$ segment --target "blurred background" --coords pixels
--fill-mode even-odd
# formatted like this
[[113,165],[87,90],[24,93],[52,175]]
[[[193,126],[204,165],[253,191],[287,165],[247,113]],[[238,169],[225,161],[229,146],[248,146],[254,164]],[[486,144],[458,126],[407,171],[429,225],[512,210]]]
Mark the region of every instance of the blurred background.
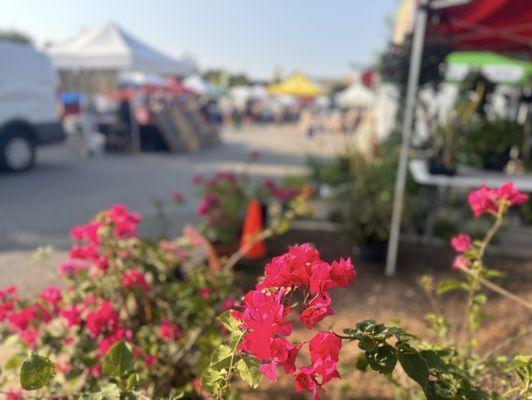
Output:
[[[153,239],[178,235],[186,224],[208,223],[209,202],[201,193],[206,177],[238,176],[258,183],[264,193],[282,204],[305,186],[313,187],[312,216],[298,219],[287,234],[267,242],[267,256],[278,255],[291,243],[313,242],[326,258],[354,257],[361,282],[355,293],[340,300],[344,307],[338,314],[349,321],[369,315],[383,319],[399,318],[417,329],[422,323],[417,315],[428,303],[417,281],[423,273],[447,276],[453,255],[447,242],[457,231],[484,232],[485,222],[470,217],[466,194],[483,184],[493,188],[511,180],[524,193],[532,192],[531,156],[532,130],[532,4],[530,0],[471,0],[279,1],[93,1],[89,2],[20,0],[3,2],[0,12],[0,284],[16,284],[25,292],[36,292],[55,279],[56,264],[68,254],[70,227],[88,220],[100,210],[121,202],[142,215],[141,235]],[[509,275],[502,284],[523,296],[530,296],[532,202],[514,211],[491,253]],[[225,244],[238,246],[247,202],[257,195],[227,192],[228,220],[224,221]],[[493,306],[501,318],[478,340],[489,344],[502,325],[511,330],[530,316],[513,312],[512,305],[502,300]],[[371,389],[360,387],[361,392],[381,395],[378,382]],[[213,242],[222,241],[213,230]]]

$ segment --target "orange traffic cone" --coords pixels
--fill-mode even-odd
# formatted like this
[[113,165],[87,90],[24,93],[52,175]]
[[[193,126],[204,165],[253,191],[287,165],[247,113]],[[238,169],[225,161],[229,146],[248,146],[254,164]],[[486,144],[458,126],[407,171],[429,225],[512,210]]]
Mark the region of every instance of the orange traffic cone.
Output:
[[245,252],[245,257],[249,259],[257,259],[265,257],[266,253],[266,247],[263,239],[257,240],[257,235],[263,230],[263,221],[261,205],[257,200],[252,200],[248,205],[244,223],[242,236],[240,246],[241,251]]

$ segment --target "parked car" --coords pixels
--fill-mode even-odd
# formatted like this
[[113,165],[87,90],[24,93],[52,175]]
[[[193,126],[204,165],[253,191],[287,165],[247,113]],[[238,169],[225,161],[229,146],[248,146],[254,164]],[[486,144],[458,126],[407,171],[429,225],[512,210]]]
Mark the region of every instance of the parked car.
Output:
[[45,54],[38,51],[31,46],[4,41],[0,42],[0,169],[16,172],[28,170],[34,165],[37,146],[60,142],[66,138],[58,114],[58,106],[56,95],[58,80],[49,58]]

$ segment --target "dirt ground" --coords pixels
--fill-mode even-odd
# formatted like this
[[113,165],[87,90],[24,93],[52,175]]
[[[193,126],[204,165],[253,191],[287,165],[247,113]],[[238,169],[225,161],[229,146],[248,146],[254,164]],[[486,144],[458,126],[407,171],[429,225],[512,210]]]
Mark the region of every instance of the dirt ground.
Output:
[[[401,247],[397,276],[386,279],[383,274],[384,265],[368,265],[360,263],[355,256],[356,281],[350,288],[337,290],[333,295],[333,307],[335,315],[327,318],[315,327],[320,330],[331,329],[340,333],[344,328],[353,327],[358,320],[373,319],[379,322],[397,322],[423,339],[435,341],[436,337],[425,328],[424,314],[434,311],[418,280],[427,273],[437,282],[458,276],[459,272],[449,269],[454,254],[447,248],[428,248],[423,246],[406,244]],[[323,397],[331,399],[394,399],[394,390],[384,377],[372,372],[364,374],[356,370],[355,363],[358,352],[357,344],[347,344],[342,348],[340,372],[343,378],[328,385],[328,393]],[[492,349],[493,345],[532,324],[532,315],[522,307],[494,293],[487,292],[489,300],[486,309],[488,316],[478,336],[480,353]],[[352,245],[347,239],[337,235],[302,232],[293,232],[284,237],[275,239],[269,246],[271,255],[281,254],[294,241],[301,243],[307,241],[313,243],[320,251],[324,259],[328,261],[341,257],[352,256]],[[488,256],[487,261],[489,265],[503,271],[506,275],[498,281],[500,285],[522,297],[532,301],[532,288],[531,284],[532,260],[514,259]],[[307,399],[309,394],[296,394],[291,379],[284,376],[274,385],[264,380],[257,391],[245,391],[244,399]],[[449,294],[438,297],[438,306],[443,314],[456,325],[460,325],[464,318],[465,300],[461,294]],[[240,266],[239,276],[243,285],[252,286],[255,278],[261,271],[262,265]],[[502,353],[529,352],[532,347],[532,340],[529,336],[504,349]],[[295,331],[296,336],[303,338],[309,333],[300,328]]]

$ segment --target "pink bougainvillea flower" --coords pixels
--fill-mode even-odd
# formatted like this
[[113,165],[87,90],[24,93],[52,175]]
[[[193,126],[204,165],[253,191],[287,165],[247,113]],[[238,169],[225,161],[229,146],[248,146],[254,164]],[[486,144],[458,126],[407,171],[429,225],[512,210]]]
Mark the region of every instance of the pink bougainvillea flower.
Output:
[[282,366],[286,373],[292,374],[296,369],[295,363],[297,354],[301,344],[294,345],[285,339],[281,338],[272,339],[271,346],[271,362],[260,365],[260,372],[269,379],[274,382],[277,380],[277,366]]
[[39,331],[36,329],[31,328],[27,328],[18,332],[18,335],[21,341],[25,342],[28,346],[29,348],[34,349],[39,336]]
[[16,296],[18,290],[16,286],[15,285],[11,285],[6,288],[7,289],[1,290],[0,291],[0,300],[6,300],[7,298],[11,298],[14,296]]
[[260,151],[256,149],[252,149],[249,154],[250,158],[253,159],[257,159],[260,155]]
[[451,240],[451,244],[453,248],[456,252],[461,253],[468,251],[471,247],[472,241],[470,236],[466,234],[461,234],[454,236]]
[[108,300],[104,300],[98,309],[88,314],[86,320],[86,328],[89,330],[91,337],[95,338],[99,336],[102,332],[106,331],[113,332],[118,325],[119,321],[119,317],[117,312],[116,312],[111,304]]
[[45,288],[41,294],[39,296],[43,301],[50,304],[55,305],[62,300],[62,294],[60,289],[56,287],[51,286],[46,288]]
[[455,257],[455,258],[452,265],[452,268],[457,269],[465,269],[469,268],[469,261],[466,257],[462,255],[459,255]]
[[147,292],[151,289],[145,278],[144,274],[133,267],[130,271],[122,275],[122,286],[132,288],[138,287]]
[[181,336],[182,335],[180,327],[169,320],[165,320],[163,321],[162,321],[159,327],[159,335],[162,339],[169,340],[178,340]]
[[468,196],[468,202],[472,210],[474,216],[478,217],[489,211],[497,212],[498,208],[495,202],[496,196],[496,191],[492,189],[488,189],[484,184],[480,188],[472,192]]
[[303,367],[296,367],[296,356],[303,343],[291,343],[288,339],[292,331],[292,324],[284,320],[292,310],[291,305],[295,301],[289,297],[296,291],[300,291],[303,299],[300,320],[309,329],[328,315],[332,315],[330,289],[348,286],[354,279],[356,273],[349,259],[328,264],[320,258],[319,252],[308,244],[290,247],[287,253],[273,259],[265,266],[265,278],[256,285],[256,289],[250,291],[245,295],[241,306],[237,306],[232,313],[233,317],[241,322],[241,328],[244,332],[239,350],[250,353],[262,362],[259,368],[263,375],[274,382],[277,378],[277,367],[282,366],[286,373],[293,375],[297,391],[310,390],[314,399],[319,399],[318,391],[331,379],[340,377],[337,366],[342,341],[331,332],[321,332],[314,336],[309,343],[310,365]]
[[315,295],[313,299],[309,302],[307,308],[301,313],[300,318],[301,322],[305,324],[308,329],[312,328],[316,323],[324,319],[325,317],[333,314],[333,310],[330,306],[331,302],[331,298],[328,292],[322,292],[322,293]]
[[70,231],[70,235],[73,240],[78,241],[83,241],[90,242],[95,244],[99,244],[100,240],[99,236],[99,232],[100,228],[104,225],[102,221],[91,221],[85,225],[78,225],[73,227]]
[[241,349],[254,355],[261,360],[268,360],[271,356],[271,344],[275,335],[281,337],[290,335],[292,328],[292,324],[284,321],[284,317],[290,312],[290,307],[280,304],[284,294],[283,290],[276,294],[273,294],[259,290],[255,290],[247,293],[244,299],[244,311],[241,313],[237,311],[232,312],[234,317],[242,321],[242,327],[248,331],[244,334]]
[[21,391],[16,391],[18,390],[11,389],[6,395],[6,400],[21,400],[23,399]]
[[26,307],[16,312],[11,313],[8,318],[9,323],[12,329],[16,331],[21,331],[27,329],[31,323],[33,321],[37,318],[37,314],[35,308],[30,306],[31,307]]
[[285,188],[276,184],[270,179],[265,179],[263,182],[263,186],[270,196],[282,202],[289,201],[293,199],[298,196],[300,192],[298,188],[292,187]]
[[237,302],[235,298],[226,298],[220,305],[220,311],[223,312],[232,309],[236,306]]
[[137,227],[141,220],[140,215],[129,211],[124,205],[119,203],[114,205],[108,212],[109,219],[110,219],[114,226],[114,232],[117,238],[123,239],[132,237],[136,235],[137,231]]
[[315,362],[319,360],[325,361],[329,361],[338,362],[339,358],[339,353],[341,349],[342,345],[342,340],[335,335],[330,331],[328,332],[319,332],[313,337],[309,343],[309,348],[312,362]]
[[302,368],[298,374],[294,378],[296,392],[301,392],[307,390],[312,392],[313,396],[313,400],[320,400],[319,393],[318,395],[318,390],[321,386],[316,379],[315,374],[312,368]]
[[355,279],[355,274],[354,267],[352,263],[350,258],[344,259],[340,257],[340,261],[332,261],[331,266],[330,277],[332,281],[334,281],[337,287],[344,288],[348,287]]
[[214,209],[220,206],[220,200],[218,196],[207,194],[198,205],[197,208],[197,212],[199,216],[206,216]]
[[525,203],[528,199],[528,195],[521,193],[515,186],[513,182],[507,182],[499,187],[497,190],[497,199],[503,199],[509,202],[511,206],[518,205]]
[[483,185],[478,189],[472,192],[468,196],[468,201],[475,217],[478,217],[488,212],[498,213],[499,209],[500,203],[504,201],[510,206],[522,204],[528,200],[528,196],[519,191],[511,181],[502,185],[497,189],[490,189]]
[[173,198],[174,202],[179,203],[177,204],[182,204],[185,202],[185,198],[181,192],[179,191],[175,191],[173,194]]
[[102,375],[102,366],[101,364],[97,364],[89,368],[89,373],[95,378],[100,378]]
[[157,357],[154,355],[150,355],[148,354],[143,357],[143,359],[145,364],[147,368],[152,368],[155,364],[157,361]]
[[209,299],[210,298],[212,294],[212,290],[208,287],[203,287],[198,290],[198,294],[201,298],[205,299]]
[[129,343],[132,339],[133,335],[131,331],[127,329],[121,328],[117,328],[111,333],[102,339],[98,344],[98,351],[101,356],[105,355],[114,344],[119,341],[123,339]]
[[86,270],[90,267],[86,261],[79,259],[68,259],[61,262],[58,268],[58,272],[60,276],[66,276],[70,277],[76,274],[79,271]]
[[197,174],[193,177],[192,182],[195,185],[199,185],[204,182],[204,178],[203,175],[199,174]]
[[81,316],[82,312],[80,307],[78,305],[74,305],[74,306],[65,309],[61,312],[61,316],[67,321],[67,325],[69,328],[73,326],[78,325],[81,321]]

